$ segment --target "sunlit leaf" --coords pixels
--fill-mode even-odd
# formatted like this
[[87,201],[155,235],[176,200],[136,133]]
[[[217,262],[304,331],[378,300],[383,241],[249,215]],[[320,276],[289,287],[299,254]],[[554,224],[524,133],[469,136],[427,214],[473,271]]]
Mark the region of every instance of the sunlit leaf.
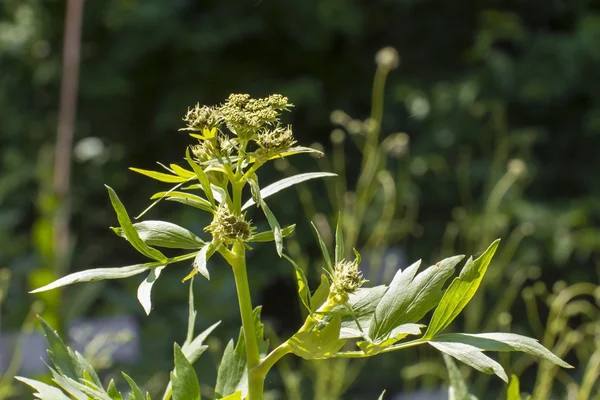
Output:
[[28,385],[37,391],[34,395],[37,398],[43,400],[70,400],[72,399],[59,389],[42,382],[35,380],[23,377],[18,376],[14,379],[16,379]]
[[335,264],[338,265],[344,258],[345,249],[344,246],[344,241],[342,228],[342,217],[339,213],[338,220],[336,225],[336,229],[335,240],[336,241],[335,248]]
[[171,169],[179,176],[186,179],[186,180],[190,178],[195,178],[196,174],[192,171],[190,171],[176,164],[170,164]]
[[[190,249],[196,249],[201,247],[205,243],[200,238],[190,231],[182,227],[172,223],[164,221],[145,221],[133,224],[140,237],[147,245],[167,248]],[[119,236],[126,238],[122,228],[110,228]]]
[[318,241],[323,257],[330,272],[333,273],[333,268],[332,263],[327,247],[314,223],[310,222],[316,234]]
[[164,198],[167,200],[179,202],[193,207],[201,209],[205,211],[212,212],[214,208],[209,201],[199,196],[190,193],[175,191],[169,192],[159,192],[154,194],[150,199]]
[[520,384],[519,380],[517,376],[513,374],[514,375],[511,375],[507,391],[507,400],[521,400],[520,388]]
[[158,261],[162,263],[166,263],[167,259],[161,252],[148,246],[140,237],[133,225],[129,217],[125,208],[116,194],[113,189],[105,185],[108,191],[112,205],[117,215],[118,220],[123,232],[127,239],[136,250],[147,257]]
[[480,257],[473,261],[472,256],[467,262],[460,273],[459,277],[455,278],[447,289],[434,312],[432,319],[424,336],[424,339],[429,339],[435,336],[439,332],[443,331],[456,317],[464,308],[476,292],[491,260],[499,244],[499,240],[495,240]]
[[179,183],[184,182],[188,179],[175,175],[172,175],[159,172],[130,167],[129,169],[133,171],[152,178],[159,181],[170,183]]
[[188,163],[192,168],[198,179],[201,185],[203,190],[209,201],[214,207],[215,201],[213,196],[213,192],[211,188],[210,180],[200,165],[197,164],[192,158],[190,154],[189,147],[186,150],[186,159]]
[[341,315],[335,315],[332,319],[327,322],[325,327],[319,330],[317,326],[308,331],[298,332],[289,339],[288,343],[293,353],[298,356],[305,359],[320,359],[330,357],[342,348],[346,341],[339,339],[339,334],[341,326]]
[[117,279],[121,279],[133,276],[141,273],[149,269],[161,265],[157,262],[149,262],[151,263],[139,264],[117,268],[102,268],[85,270],[70,274],[40,288],[34,290],[29,293],[37,293],[76,283],[85,282],[90,282],[102,280]]
[[330,289],[330,283],[328,277],[324,274],[321,275],[321,280],[320,284],[317,289],[311,297],[310,300],[310,307],[311,311],[315,312],[320,306],[324,304],[328,297]]
[[131,389],[131,394],[130,392],[131,400],[145,400],[144,396],[141,390],[134,380],[128,375],[124,372],[121,372],[124,377],[128,383]]
[[429,341],[428,343],[440,351],[451,356],[483,373],[490,374],[495,374],[503,380],[508,383],[508,378],[505,371],[499,363],[487,356],[478,348],[469,344],[448,342]]

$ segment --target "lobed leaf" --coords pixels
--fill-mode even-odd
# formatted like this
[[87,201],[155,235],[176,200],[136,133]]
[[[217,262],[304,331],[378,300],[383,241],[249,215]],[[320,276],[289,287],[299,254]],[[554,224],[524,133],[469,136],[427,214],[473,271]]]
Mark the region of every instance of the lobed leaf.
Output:
[[415,276],[420,264],[420,260],[402,271],[398,271],[394,277],[388,289],[375,309],[373,321],[370,326],[369,336],[374,339],[383,339],[397,326],[408,323],[415,323],[422,319],[426,313],[437,306],[443,294],[442,288],[447,279],[454,273],[454,268],[464,256],[455,256],[443,260],[432,266]]
[[357,346],[367,355],[372,356],[380,353],[389,348],[397,342],[409,335],[421,335],[421,329],[425,326],[412,323],[407,324],[403,324],[396,327],[389,333],[385,339],[380,339],[373,341],[361,341],[357,342]]
[[159,266],[160,264],[156,262],[149,262],[151,263],[139,264],[117,268],[102,268],[86,270],[70,274],[40,288],[30,291],[30,293],[37,293],[81,282],[90,282],[102,280],[121,279],[133,276],[141,273],[151,268]]
[[118,220],[123,232],[127,239],[138,252],[150,258],[158,261],[162,263],[167,263],[167,258],[159,251],[148,246],[140,237],[133,225],[129,217],[125,208],[116,194],[113,189],[106,185],[105,185],[109,193],[110,200],[117,215]]
[[[313,173],[304,173],[285,178],[267,186],[260,190],[260,195],[262,199],[263,199],[277,193],[282,190],[289,187],[311,179],[319,178],[324,177],[337,176],[336,174],[324,172],[315,172]],[[242,206],[242,211],[250,207],[256,203],[255,199],[251,198]]]
[[472,256],[468,261],[458,277],[453,280],[440,301],[438,306],[434,312],[432,319],[423,338],[430,339],[447,327],[466,306],[477,290],[491,260],[498,246],[500,240],[495,240],[483,254],[473,262]]
[[[187,249],[198,249],[205,243],[201,239],[192,232],[182,227],[172,223],[164,221],[145,221],[133,224],[140,238],[148,245],[168,248]],[[122,228],[110,228],[119,236],[126,238]]]

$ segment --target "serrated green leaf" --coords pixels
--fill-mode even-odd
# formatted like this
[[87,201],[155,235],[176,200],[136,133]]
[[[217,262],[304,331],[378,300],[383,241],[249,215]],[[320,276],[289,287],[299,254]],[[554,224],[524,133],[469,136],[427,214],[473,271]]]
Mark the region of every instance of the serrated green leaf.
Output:
[[341,326],[341,315],[336,315],[327,322],[325,328],[319,329],[316,327],[308,331],[298,332],[291,337],[288,341],[290,348],[294,354],[307,360],[314,359],[321,359],[330,357],[342,348],[346,341],[339,338]]
[[487,356],[478,348],[469,344],[448,342],[427,341],[429,344],[440,351],[451,356],[480,371],[487,374],[495,374],[507,383],[508,383],[508,378],[505,371],[499,363]]
[[[274,240],[274,236],[273,229],[269,231],[261,232],[250,236],[247,242],[255,242],[253,243],[262,242],[269,242]],[[286,237],[291,234],[294,230],[296,225],[294,224],[281,229],[282,237]]]
[[165,266],[160,266],[150,270],[149,274],[139,286],[138,288],[137,295],[138,300],[144,309],[147,315],[149,315],[152,307],[151,302],[151,293],[152,287],[155,282],[159,277],[161,273]]
[[473,400],[473,396],[469,393],[467,385],[458,368],[452,358],[448,355],[443,353],[444,362],[445,362],[448,373],[450,386],[449,387],[449,400]]
[[131,377],[124,372],[121,372],[124,377],[128,383],[131,389],[130,398],[130,400],[145,400],[144,396],[138,385],[136,383]]
[[336,226],[336,231],[335,238],[336,242],[335,247],[335,265],[338,265],[344,258],[345,249],[344,246],[344,241],[342,227],[342,214],[338,214],[338,220]]
[[310,298],[309,300],[310,294],[307,279],[304,272],[291,258],[284,254],[283,257],[291,263],[295,270],[296,281],[298,286],[298,295],[302,303],[310,313],[311,310],[310,307]]
[[106,185],[105,185],[109,193],[110,200],[115,211],[120,225],[127,239],[136,250],[147,257],[163,263],[167,263],[167,258],[159,251],[148,246],[140,237],[133,225],[124,206],[113,189]]
[[[168,248],[187,249],[198,249],[205,243],[201,239],[192,232],[182,227],[172,223],[164,221],[154,221],[145,221],[133,224],[141,239],[148,245]],[[122,228],[110,228],[119,236],[126,238]]]
[[199,383],[196,373],[192,365],[184,355],[177,343],[174,343],[174,361],[175,367],[171,375],[171,379],[173,394],[173,400],[201,400]]
[[35,380],[23,377],[18,376],[14,378],[28,385],[38,392],[33,395],[42,400],[71,400],[71,398],[65,394],[59,389],[42,382]]
[[[246,397],[248,392],[247,360],[245,349],[245,342],[243,330],[241,328],[236,345],[232,339],[228,344],[225,350],[220,364],[218,370],[217,380],[215,388],[215,398],[218,399],[231,395],[238,391],[242,391],[242,397]],[[268,341],[264,339],[264,326],[260,321],[260,315],[262,307],[258,306],[253,312],[255,328],[255,332],[261,357],[267,354],[268,348]]]
[[505,352],[516,351],[523,352],[540,357],[556,365],[566,368],[574,368],[559,358],[543,346],[535,339],[516,334],[508,333],[492,333],[474,334],[452,333],[450,334],[441,334],[434,337],[435,342],[464,343],[478,348],[483,351],[490,351]]
[[108,386],[106,391],[112,400],[123,400],[123,396],[122,395],[117,389],[115,383],[113,379],[111,379]]
[[447,327],[465,307],[477,290],[491,260],[499,244],[499,240],[495,240],[480,257],[473,261],[472,256],[468,261],[458,277],[454,279],[444,294],[437,307],[434,312],[432,319],[424,336],[424,339],[430,339]]
[[196,336],[191,342],[185,343],[181,348],[187,359],[193,364],[209,346],[203,344],[208,336],[216,327],[220,325],[221,321],[219,321],[211,326],[201,333]]
[[49,284],[29,292],[32,293],[37,293],[81,282],[90,282],[102,280],[119,279],[127,278],[141,273],[151,268],[159,266],[160,264],[156,262],[149,262],[151,263],[139,264],[117,268],[102,268],[80,271],[63,277]]
[[311,221],[311,224],[316,234],[318,241],[322,254],[327,266],[330,273],[333,273],[333,268],[331,259],[329,255],[329,252],[326,245],[321,236],[316,226]]
[[370,325],[369,335],[373,340],[386,338],[389,333],[397,326],[408,323],[415,323],[421,320],[425,314],[438,305],[443,294],[442,288],[447,279],[454,273],[454,268],[464,256],[455,256],[441,261],[416,275],[420,262],[419,261],[408,267],[403,271],[398,271],[392,281],[388,289],[376,308],[373,321]]
[[[282,190],[289,187],[308,180],[318,178],[334,176],[338,176],[336,174],[323,172],[318,172],[314,173],[304,173],[285,178],[267,186],[260,190],[260,195],[263,200],[265,198],[277,193]],[[255,199],[249,199],[242,207],[242,211],[257,203]]]
[[149,177],[159,181],[170,183],[179,183],[184,182],[188,179],[175,175],[167,174],[159,172],[130,167],[129,169],[133,171]]
[[327,299],[329,295],[330,287],[330,283],[328,277],[324,274],[321,275],[321,280],[320,284],[317,289],[311,297],[310,300],[310,310],[313,312],[317,311],[319,307],[324,304]]
[[520,388],[520,384],[519,380],[517,376],[513,374],[512,376],[511,374],[510,380],[507,391],[507,400],[521,400]]
[[192,168],[198,179],[206,196],[209,201],[214,207],[215,201],[209,178],[200,165],[197,164],[191,157],[189,147],[186,150],[186,159],[188,163]]

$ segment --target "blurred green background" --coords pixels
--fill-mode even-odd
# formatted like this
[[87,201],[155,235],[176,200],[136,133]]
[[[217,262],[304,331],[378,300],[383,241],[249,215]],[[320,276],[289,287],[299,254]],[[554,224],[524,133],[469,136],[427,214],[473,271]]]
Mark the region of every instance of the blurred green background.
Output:
[[[122,368],[153,391],[167,383],[173,341],[183,341],[187,317],[186,287],[180,280],[190,271],[183,263],[167,269],[153,291],[154,312],[147,318],[134,297],[139,278],[81,285],[37,296],[26,293],[62,273],[97,267],[115,267],[139,263],[137,253],[107,228],[117,223],[102,184],[111,184],[134,216],[165,186],[127,170],[131,166],[154,170],[155,162],[180,163],[190,138],[177,130],[188,105],[221,103],[230,93],[249,93],[256,97],[281,92],[295,105],[289,118],[301,145],[321,144],[329,157],[318,162],[307,156],[293,158],[292,165],[262,170],[261,184],[280,179],[288,168],[307,171],[336,168],[330,154],[343,154],[349,192],[360,172],[360,126],[369,115],[376,52],[389,45],[400,53],[401,66],[390,73],[386,86],[382,136],[403,132],[389,141],[387,169],[395,184],[395,208],[386,229],[385,246],[361,248],[365,253],[396,254],[394,270],[419,257],[430,263],[450,254],[480,252],[496,237],[503,238],[502,250],[482,288],[454,329],[470,332],[506,330],[534,336],[578,368],[544,375],[529,358],[512,359],[525,391],[532,392],[548,378],[554,398],[562,398],[590,378],[594,389],[594,358],[600,336],[597,286],[600,274],[600,3],[591,0],[541,1],[326,0],[284,1],[105,0],[84,2],[80,71],[71,183],[71,246],[66,262],[57,259],[51,221],[60,207],[53,192],[52,173],[58,118],[66,2],[47,0],[3,0],[0,4],[0,288],[1,333],[36,330],[32,314],[42,309],[46,319],[63,332],[73,319],[132,315],[140,325],[140,357],[131,365],[107,365],[107,379]],[[430,350],[413,350],[350,367],[330,379],[341,380],[339,396],[350,399],[375,399],[384,387],[393,393],[442,388],[445,376],[442,359]],[[288,335],[301,324],[291,267],[277,257],[272,245],[257,246],[248,262],[253,292],[273,335]],[[211,282],[195,279],[200,329],[222,319],[210,354],[199,361],[200,382],[212,385],[224,343],[238,334],[239,318],[231,273],[216,261]],[[269,204],[282,224],[299,223],[291,248],[301,248],[311,279],[319,279],[318,248],[305,217],[331,224],[336,210],[322,181],[274,197]],[[320,367],[291,360],[267,381],[275,398],[292,398],[295,383],[302,398],[319,398]],[[147,219],[167,219],[201,234],[207,219],[196,211],[165,202],[151,211]],[[388,199],[378,193],[366,214],[356,244],[364,247]],[[502,393],[501,382],[471,372],[470,379],[478,393]],[[8,379],[0,380],[0,398],[30,398],[28,389]],[[548,329],[547,322],[558,312],[560,321]]]

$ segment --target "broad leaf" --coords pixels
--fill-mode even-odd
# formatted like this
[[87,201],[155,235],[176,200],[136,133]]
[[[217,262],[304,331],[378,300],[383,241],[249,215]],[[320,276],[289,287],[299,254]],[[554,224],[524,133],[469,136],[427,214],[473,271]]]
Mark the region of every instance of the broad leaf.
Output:
[[456,343],[461,343],[473,346],[483,351],[494,351],[503,352],[516,351],[523,352],[540,357],[556,365],[566,368],[574,368],[559,358],[543,346],[535,339],[516,334],[508,333],[491,333],[475,334],[453,333],[451,334],[442,334],[434,337],[435,342]]
[[[336,174],[323,172],[318,172],[314,173],[306,173],[295,175],[291,177],[285,178],[272,184],[267,186],[260,190],[260,194],[262,199],[270,196],[284,189],[299,183],[312,179],[324,177],[337,176]],[[242,211],[256,204],[255,199],[250,199],[242,206]]]
[[114,190],[108,186],[105,185],[109,193],[110,199],[117,216],[120,225],[123,230],[123,232],[127,239],[137,251],[149,258],[156,260],[162,263],[166,263],[167,259],[161,252],[148,246],[140,237],[137,231],[134,227],[123,205]]
[[14,378],[28,385],[37,391],[37,392],[33,395],[42,400],[71,400],[71,398],[65,394],[59,389],[42,382],[35,380],[23,377],[18,376]]
[[370,288],[360,288],[349,295],[348,303],[348,307],[338,306],[332,311],[343,312],[348,310],[351,314],[346,315],[342,313],[342,327],[340,333],[340,339],[361,338],[368,334],[373,317],[373,314],[378,304],[386,292],[387,287],[383,285]]
[[119,279],[127,278],[141,273],[151,268],[159,266],[160,264],[156,262],[149,262],[151,263],[139,264],[117,268],[102,268],[86,270],[67,275],[49,284],[29,292],[32,293],[37,293],[53,289],[60,287],[82,282],[90,282],[102,280]]
[[176,175],[167,174],[159,172],[130,167],[129,169],[133,171],[152,178],[159,181],[170,183],[178,183],[187,181],[187,179]]
[[[187,249],[199,249],[204,243],[200,238],[190,231],[182,227],[172,223],[163,221],[145,221],[133,224],[140,238],[148,245],[168,248]],[[122,228],[110,228],[119,236],[126,238]]]
[[431,339],[439,332],[443,331],[456,317],[464,308],[476,292],[491,260],[499,244],[499,240],[495,240],[483,254],[474,261],[470,258],[462,270],[459,276],[453,280],[440,301],[438,306],[434,312],[432,319],[424,336],[424,339]]
[[[247,396],[248,390],[247,361],[245,349],[245,342],[243,330],[241,328],[236,346],[232,340],[228,343],[219,366],[215,391],[215,398],[219,399],[233,394],[241,390],[243,398]],[[260,320],[261,307],[256,307],[253,313],[254,317],[255,332],[261,357],[267,354],[268,348],[268,341],[264,340],[264,327]]]
[[155,282],[159,277],[161,273],[165,266],[160,266],[150,270],[149,274],[139,286],[138,288],[137,295],[138,300],[144,309],[147,315],[149,315],[152,307],[151,304],[151,293],[152,287]]
[[508,378],[505,371],[499,363],[487,356],[478,348],[471,345],[460,343],[445,342],[429,341],[428,343],[440,351],[451,356],[476,369],[484,373],[491,374],[495,374],[503,380],[508,383]]
[[302,304],[304,305],[309,312],[311,311],[310,304],[310,294],[307,279],[304,272],[291,258],[284,254],[283,257],[291,263],[295,270],[295,274],[298,287],[298,294]]
[[[248,238],[247,242],[269,242],[274,241],[274,234],[273,229],[269,231],[261,232],[253,235]],[[291,234],[294,230],[296,225],[294,224],[281,229],[281,233],[284,238]]]
[[426,313],[437,306],[443,294],[442,288],[447,279],[454,273],[454,268],[464,256],[455,256],[441,261],[415,276],[421,261],[415,263],[402,271],[398,271],[392,281],[387,291],[377,306],[374,315],[374,320],[370,327],[369,336],[374,339],[386,338],[394,327],[407,323],[415,323],[422,319]]
[[209,178],[208,177],[201,166],[196,163],[191,157],[189,147],[186,150],[186,159],[188,163],[192,168],[198,179],[203,190],[209,201],[214,207],[215,201]]
[[291,337],[288,341],[289,346],[294,354],[307,360],[327,358],[331,356],[341,349],[346,342],[346,340],[339,339],[341,324],[341,315],[336,315],[321,329],[317,326],[308,331],[302,332],[298,332]]
[[142,392],[139,387],[133,379],[125,373],[121,372],[124,377],[127,381],[131,389],[131,393],[130,394],[131,400],[145,400],[144,396]]
[[187,359],[176,342],[174,345],[174,361],[175,367],[171,375],[171,379],[173,394],[173,400],[201,400],[199,383],[196,373],[191,363]]

